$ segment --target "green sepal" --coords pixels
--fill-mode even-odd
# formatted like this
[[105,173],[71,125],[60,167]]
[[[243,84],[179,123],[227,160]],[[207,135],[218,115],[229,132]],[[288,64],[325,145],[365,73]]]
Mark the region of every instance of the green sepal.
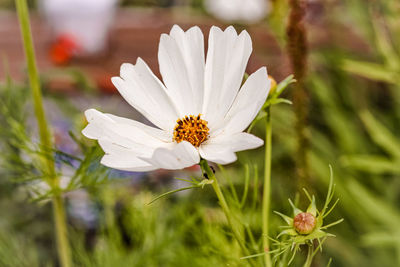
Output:
[[317,211],[315,197],[313,194],[311,202],[307,209],[307,213],[309,213],[313,215],[315,218],[317,215]]
[[292,199],[288,199],[289,202],[293,209],[293,211],[294,217],[300,213],[304,212],[303,211],[299,209],[295,206],[291,200]]
[[273,212],[278,215],[283,219],[284,219],[289,226],[292,226],[293,224],[293,218],[290,217],[286,215],[276,211]]
[[295,236],[299,234],[292,228],[291,229],[287,229],[280,232],[277,237],[278,238],[283,235],[286,235]]

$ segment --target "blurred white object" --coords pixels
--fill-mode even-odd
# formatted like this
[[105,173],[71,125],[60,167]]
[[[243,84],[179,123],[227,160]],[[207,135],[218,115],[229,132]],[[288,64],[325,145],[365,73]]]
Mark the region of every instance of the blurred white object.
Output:
[[[45,197],[45,202],[49,200],[48,197],[47,199],[49,193],[51,192],[51,188],[47,182],[43,180],[38,180],[31,183],[29,183],[27,188],[32,198],[36,198]],[[60,183],[59,185],[61,190],[66,190],[68,187],[71,181],[71,177],[67,176],[61,176],[59,181]]]
[[205,7],[212,15],[221,20],[229,22],[239,22],[249,24],[258,22],[261,20],[269,13],[270,5],[268,0],[205,0]]
[[79,48],[79,53],[86,54],[93,54],[101,51],[106,47],[108,34],[116,9],[118,0],[41,0],[40,5],[50,25],[54,30],[56,39],[63,36],[71,36],[77,44]]

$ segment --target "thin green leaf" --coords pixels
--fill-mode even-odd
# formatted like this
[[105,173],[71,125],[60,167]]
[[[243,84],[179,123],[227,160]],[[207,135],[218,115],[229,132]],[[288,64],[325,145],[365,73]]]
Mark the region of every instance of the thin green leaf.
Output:
[[193,185],[195,186],[191,186],[178,189],[167,192],[160,195],[148,203],[147,205],[149,205],[162,198],[172,194],[178,192],[186,190],[201,187],[198,185]]
[[342,67],[344,70],[363,77],[368,79],[396,84],[399,79],[397,78],[398,74],[391,71],[391,70],[380,64],[360,61],[345,59],[342,64]]
[[378,145],[394,157],[400,160],[400,144],[397,138],[383,125],[374,118],[370,112],[363,110],[360,114],[361,119],[366,127],[366,129],[371,137],[375,142]]

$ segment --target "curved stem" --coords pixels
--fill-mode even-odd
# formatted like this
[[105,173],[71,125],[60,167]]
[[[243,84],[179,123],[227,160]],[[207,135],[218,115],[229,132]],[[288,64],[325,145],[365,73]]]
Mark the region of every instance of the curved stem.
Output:
[[218,182],[213,171],[211,169],[206,160],[202,159],[201,158],[200,164],[202,171],[206,173],[208,177],[212,181],[212,186],[216,194],[219,201],[219,203],[223,210],[227,219],[228,223],[231,228],[232,231],[235,238],[239,244],[244,256],[246,256],[250,255],[245,245],[244,239],[243,239],[241,234],[235,223],[230,209],[228,205],[222,192]]
[[23,43],[27,64],[30,84],[33,100],[35,115],[37,120],[41,146],[45,153],[46,154],[40,158],[45,170],[44,179],[54,191],[53,204],[53,213],[56,231],[58,252],[61,264],[64,267],[70,267],[71,265],[69,244],[68,243],[66,222],[65,213],[63,202],[59,188],[59,179],[57,176],[54,163],[54,158],[51,156],[52,152],[52,141],[43,105],[42,96],[39,77],[36,65],[36,61],[30,26],[29,19],[29,14],[26,0],[15,0],[21,32],[23,39]]
[[[272,138],[271,115],[271,109],[269,106],[266,110],[267,113],[266,118],[266,130],[265,145],[264,182],[263,191],[262,214],[263,246],[265,251],[268,252],[269,250],[269,215],[270,205],[271,169],[271,152]],[[265,265],[268,267],[272,266],[270,254],[266,252],[265,257]]]
[[308,249],[307,258],[303,266],[304,267],[310,267],[313,259],[313,245],[308,245]]

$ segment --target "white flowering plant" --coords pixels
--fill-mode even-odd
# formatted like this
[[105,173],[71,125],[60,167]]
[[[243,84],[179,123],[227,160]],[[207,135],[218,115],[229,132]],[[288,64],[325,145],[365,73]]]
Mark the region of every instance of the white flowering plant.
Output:
[[[270,241],[270,235],[274,231],[271,217],[272,137],[272,111],[277,104],[291,104],[282,94],[295,80],[292,74],[278,84],[268,74],[265,66],[250,74],[245,73],[253,48],[250,34],[245,30],[239,33],[232,25],[222,29],[216,26],[210,27],[206,52],[203,31],[197,26],[184,30],[175,24],[168,34],[161,34],[157,55],[162,79],[158,78],[143,59],[138,58],[135,64],[122,63],[119,76],[110,79],[125,101],[146,118],[146,123],[102,112],[89,107],[85,112],[87,123],[82,131],[84,137],[97,141],[98,146],[87,145],[89,141],[73,135],[82,155],[76,156],[55,149],[54,142],[45,114],[30,30],[26,2],[22,0],[16,0],[28,65],[28,70],[40,142],[39,148],[32,152],[34,161],[28,172],[36,175],[34,190],[36,200],[48,200],[52,201],[59,262],[62,267],[71,267],[77,262],[86,266],[111,265],[112,260],[103,262],[102,253],[112,251],[110,258],[125,253],[127,248],[143,241],[141,249],[146,250],[146,233],[137,229],[141,227],[156,237],[161,228],[166,241],[173,243],[168,237],[168,230],[177,220],[171,220],[155,230],[150,228],[158,222],[156,216],[144,206],[171,194],[194,188],[203,189],[202,194],[212,187],[215,196],[208,198],[221,207],[210,209],[197,203],[195,216],[188,218],[188,224],[193,220],[192,229],[207,231],[210,247],[204,248],[203,255],[215,249],[220,253],[207,264],[215,262],[240,266],[271,266],[287,263],[278,255],[293,252],[289,265],[302,245],[308,246],[310,252],[305,264],[309,267],[315,254],[329,234],[323,230],[341,221],[323,226],[323,220],[332,210],[336,203],[328,210],[334,187],[331,180],[325,205],[321,211],[316,210],[315,198],[306,193],[311,202],[306,212],[302,212],[290,202],[294,210],[294,219],[279,213],[288,224],[278,237],[287,239]],[[175,189],[154,198],[149,194],[141,193],[140,204],[134,203],[135,209],[141,211],[128,213],[136,219],[128,227],[122,210],[127,209],[125,199],[112,202],[112,194],[107,188],[108,171],[112,169],[125,172],[144,173],[184,170],[199,165],[201,172],[194,171],[191,178],[178,178],[190,186]],[[82,188],[97,192],[104,207],[105,223],[112,230],[106,229],[101,233],[100,244],[93,254],[94,261],[80,258],[84,255],[68,234],[67,213],[65,209],[65,193]],[[244,186],[238,189],[231,178],[230,169],[223,166],[237,162],[239,152],[258,148],[264,145],[264,157],[250,157],[248,163],[236,163],[240,168],[234,170]],[[137,264],[143,255],[130,255],[122,256],[132,261],[119,260],[115,262],[131,265]],[[57,163],[59,156],[63,164],[74,168],[68,178]],[[264,171],[261,195],[260,191],[258,159],[262,161]],[[96,205],[79,205],[78,201],[72,201],[73,206],[83,209]],[[22,147],[15,145],[10,150],[23,151]],[[200,233],[191,242],[204,239]],[[173,233],[177,235],[188,232],[184,229]],[[215,229],[210,229],[209,225],[223,225]],[[256,136],[262,130],[266,138]],[[314,240],[320,240],[319,245],[314,247]],[[29,145],[35,141],[24,139]],[[183,239],[195,234],[187,233]],[[97,217],[92,214],[90,223]],[[19,127],[24,124],[13,121]],[[130,229],[134,234],[126,236]],[[189,216],[190,208],[183,217]],[[113,216],[113,207],[118,211]],[[224,244],[229,250],[224,251]]]

